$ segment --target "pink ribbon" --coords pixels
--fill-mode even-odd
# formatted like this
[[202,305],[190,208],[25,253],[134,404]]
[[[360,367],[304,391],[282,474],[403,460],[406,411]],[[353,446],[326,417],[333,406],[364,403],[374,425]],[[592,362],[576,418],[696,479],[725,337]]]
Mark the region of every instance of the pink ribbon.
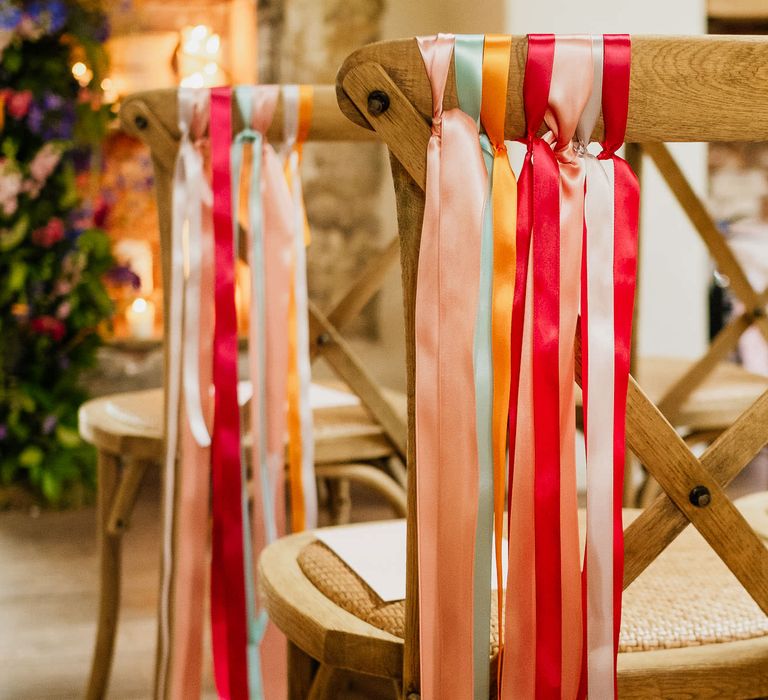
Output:
[[433,122],[427,157],[426,205],[420,247],[415,318],[416,352],[417,515],[419,568],[421,695],[425,700],[474,697],[472,648],[473,569],[478,479],[473,360],[473,339],[479,281],[483,202],[487,188],[487,173],[480,150],[476,122],[459,110],[442,111],[443,96],[454,43],[451,35],[417,39],[432,86]]
[[[207,561],[209,481],[210,477],[207,422],[211,417],[210,387],[212,362],[209,339],[212,329],[212,303],[209,295],[202,292],[211,288],[213,271],[212,250],[211,192],[206,176],[202,142],[208,122],[209,91],[181,88],[177,97],[181,137],[173,185],[170,298],[168,307],[169,379],[166,394],[166,463],[163,526],[163,565],[160,606],[160,631],[156,696],[171,698],[195,697],[200,694]],[[177,469],[177,447],[182,468]]]

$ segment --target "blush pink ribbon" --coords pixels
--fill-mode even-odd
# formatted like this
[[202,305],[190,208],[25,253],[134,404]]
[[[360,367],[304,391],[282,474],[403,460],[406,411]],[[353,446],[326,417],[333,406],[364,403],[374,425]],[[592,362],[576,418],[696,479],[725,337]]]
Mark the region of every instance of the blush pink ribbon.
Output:
[[[560,497],[558,506],[560,526],[560,599],[561,619],[559,635],[552,633],[553,643],[560,642],[560,678],[551,687],[551,697],[573,698],[578,691],[582,649],[581,614],[581,582],[578,532],[575,439],[575,341],[580,289],[582,242],[584,226],[584,191],[585,179],[584,160],[578,156],[572,141],[592,91],[593,82],[592,42],[590,36],[556,36],[548,108],[545,121],[552,131],[544,138],[551,144],[559,165],[560,182],[560,297],[559,340],[559,379]],[[557,519],[557,511],[550,516]]]
[[[266,138],[266,133],[272,121],[279,96],[279,86],[256,86],[254,90],[252,128],[262,134],[260,153],[254,153],[254,158],[260,158],[261,200],[261,234],[257,240],[257,231],[250,231],[249,252],[252,272],[261,264],[263,272],[263,324],[255,317],[251,323],[253,349],[258,344],[257,331],[263,326],[263,388],[254,387],[251,415],[251,428],[257,438],[253,444],[254,477],[252,483],[255,506],[252,515],[254,570],[257,570],[258,557],[265,545],[286,533],[285,488],[284,468],[285,460],[286,404],[288,366],[288,308],[292,282],[292,260],[294,240],[294,207],[291,193],[286,180],[282,161]],[[271,620],[267,624],[261,644],[261,665],[263,673],[264,697],[269,700],[285,697],[287,690],[286,640]],[[251,355],[251,377],[259,376],[256,356]],[[261,412],[263,419],[257,423],[257,415]],[[255,292],[251,299],[258,301]]]
[[179,125],[181,137],[172,193],[171,267],[168,332],[168,385],[166,389],[166,456],[163,522],[163,562],[160,603],[160,629],[156,686],[156,697],[177,699],[198,696],[200,692],[203,645],[203,627],[207,564],[210,439],[208,425],[212,417],[210,393],[212,360],[209,340],[212,328],[212,304],[207,290],[211,289],[213,270],[213,238],[211,214],[211,191],[206,175],[202,142],[208,123],[209,92],[181,87],[178,94]]
[[585,215],[585,270],[582,295],[582,381],[584,389],[584,419],[587,449],[587,540],[584,570],[586,601],[584,615],[586,650],[579,697],[617,697],[616,667],[623,581],[623,538],[621,508],[625,452],[625,419],[636,267],[639,190],[637,180],[626,162],[614,154],[623,141],[627,117],[629,92],[630,42],[628,35],[604,35],[602,45],[602,99],[605,133],[599,161],[588,157]]
[[415,316],[416,356],[416,412],[417,516],[420,619],[421,697],[427,700],[473,697],[473,562],[477,514],[478,464],[474,391],[473,342],[479,282],[483,203],[487,189],[487,173],[482,156],[475,121],[460,110],[443,111],[443,97],[454,44],[453,35],[417,39],[432,87],[433,105],[432,133],[427,152],[426,205],[420,245]]

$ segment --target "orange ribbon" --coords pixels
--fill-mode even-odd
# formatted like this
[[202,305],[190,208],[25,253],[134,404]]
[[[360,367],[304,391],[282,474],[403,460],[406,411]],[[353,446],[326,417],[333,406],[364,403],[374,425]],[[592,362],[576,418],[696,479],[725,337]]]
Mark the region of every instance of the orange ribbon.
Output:
[[[301,414],[301,381],[299,367],[299,351],[296,289],[294,283],[291,287],[288,317],[289,331],[289,359],[287,392],[288,406],[288,414],[287,423],[289,439],[288,448],[288,466],[291,503],[291,524],[293,533],[306,528],[306,514],[302,474],[303,454],[303,442]],[[307,138],[311,123],[313,100],[313,88],[302,84],[299,88],[298,125],[293,151],[298,155],[298,163],[301,162],[303,144]],[[303,201],[299,198],[293,205],[301,208],[301,218],[303,221],[305,246],[310,244],[310,232]],[[291,192],[295,192],[293,177],[299,173],[291,173],[290,155],[285,168],[287,181]],[[294,255],[293,278],[299,274],[306,274],[304,270],[298,270]]]
[[[502,542],[505,492],[506,457],[511,365],[511,317],[514,293],[516,254],[517,184],[510,165],[504,138],[508,76],[511,50],[511,37],[507,35],[486,35],[482,71],[482,90],[481,121],[494,149],[492,177],[492,198],[494,242],[493,248],[492,321],[493,392],[492,434],[494,474],[494,525],[497,580],[498,610],[503,610]],[[499,648],[500,660],[503,647],[502,625],[498,625],[500,630]]]

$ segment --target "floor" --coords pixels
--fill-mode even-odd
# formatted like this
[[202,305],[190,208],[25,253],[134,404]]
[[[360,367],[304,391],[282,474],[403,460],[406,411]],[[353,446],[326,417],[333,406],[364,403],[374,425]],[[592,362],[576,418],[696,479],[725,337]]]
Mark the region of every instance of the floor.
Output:
[[[16,511],[0,513],[0,700],[69,700],[83,697],[88,675],[94,638],[98,588],[94,508],[69,512]],[[159,484],[149,481],[144,487],[124,543],[124,576],[123,599],[116,650],[108,698],[112,700],[142,700],[151,698],[156,629],[155,620],[159,555]],[[365,493],[353,493],[353,520],[378,519],[390,516],[387,508]],[[374,684],[359,684],[343,700],[386,697],[386,690]],[[210,669],[206,669],[206,698],[214,698]]]

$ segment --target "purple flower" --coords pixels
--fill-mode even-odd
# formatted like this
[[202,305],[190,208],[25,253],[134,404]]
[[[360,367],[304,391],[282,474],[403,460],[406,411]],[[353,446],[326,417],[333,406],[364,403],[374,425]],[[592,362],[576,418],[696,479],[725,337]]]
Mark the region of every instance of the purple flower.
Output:
[[42,129],[43,122],[45,115],[43,109],[39,103],[34,102],[30,107],[27,117],[27,124],[30,130],[34,134],[39,135]]
[[15,29],[21,21],[22,15],[21,9],[6,0],[0,3],[0,29],[11,31]]
[[52,433],[56,426],[59,419],[54,414],[49,414],[44,418],[42,425],[42,430],[44,435],[48,435]]
[[42,103],[43,107],[49,111],[61,109],[66,104],[64,99],[59,95],[50,91],[46,91],[43,96]]
[[2,441],[6,439],[8,435],[8,429],[6,425],[4,424],[0,424],[0,441]]
[[130,285],[134,289],[138,290],[141,286],[141,279],[129,266],[123,265],[116,265],[109,270],[106,274],[106,278],[112,283],[119,286],[126,286]]
[[57,33],[65,26],[67,19],[67,9],[65,4],[59,0],[46,0],[44,3],[39,0],[33,0],[25,4],[25,14],[35,23],[42,24],[47,32],[53,34]]

